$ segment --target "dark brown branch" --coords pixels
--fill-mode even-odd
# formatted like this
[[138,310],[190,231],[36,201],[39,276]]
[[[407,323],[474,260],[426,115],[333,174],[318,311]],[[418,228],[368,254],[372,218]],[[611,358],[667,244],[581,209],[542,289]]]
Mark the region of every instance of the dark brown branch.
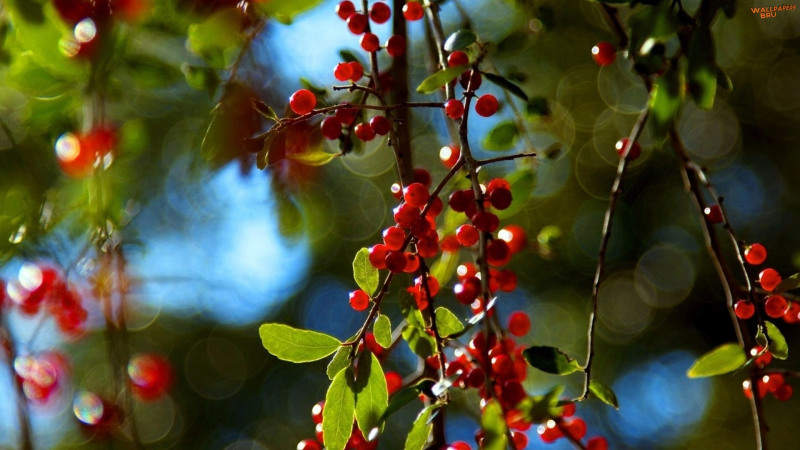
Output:
[[521,158],[534,158],[538,155],[534,152],[524,152],[526,153],[521,153],[499,157],[492,158],[481,160],[474,160],[478,166],[482,166],[498,162],[507,161],[516,159]]
[[[401,12],[404,2],[403,0],[393,0],[392,28],[393,34],[402,38],[406,43],[406,50],[400,55],[394,56],[389,72],[392,80],[392,89],[389,94],[392,103],[403,104],[409,101],[409,73],[408,55],[410,48],[405,19]],[[394,139],[393,144],[395,153],[400,159],[400,165],[401,181],[404,186],[409,182],[413,182],[413,157],[411,147],[411,136],[410,132],[412,121],[410,111],[406,108],[401,108],[394,111]]]

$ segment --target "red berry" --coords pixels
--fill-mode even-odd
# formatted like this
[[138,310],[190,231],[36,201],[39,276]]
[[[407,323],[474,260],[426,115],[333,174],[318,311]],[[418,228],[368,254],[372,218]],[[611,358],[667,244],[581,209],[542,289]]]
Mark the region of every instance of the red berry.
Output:
[[369,12],[370,19],[374,22],[378,24],[382,24],[386,22],[390,19],[391,15],[391,10],[389,6],[384,2],[378,1],[373,4],[370,9]]
[[421,183],[414,182],[403,188],[404,201],[408,204],[421,209],[428,201],[429,195],[428,189]]
[[759,282],[763,288],[767,291],[772,291],[781,283],[782,279],[780,275],[776,270],[771,268],[768,268],[759,273]]
[[607,66],[614,62],[616,55],[616,51],[615,47],[611,44],[607,42],[600,42],[591,49],[593,58],[597,64],[602,67]]
[[554,421],[547,421],[545,425],[541,425],[537,428],[537,432],[543,442],[547,443],[551,443],[564,436],[561,430]]
[[524,249],[527,245],[527,236],[525,231],[522,227],[512,224],[501,229],[497,234],[498,238],[506,241],[512,254],[515,254]]
[[482,77],[480,73],[474,70],[468,70],[461,75],[459,79],[459,83],[465,90],[468,89],[472,91],[475,91],[479,89],[482,83]]
[[[481,231],[488,232],[494,232],[499,226],[499,221],[498,217],[494,214],[489,212],[483,211],[479,211],[472,216],[471,220],[474,226]],[[503,241],[503,245],[507,248],[507,244]]]
[[139,354],[132,357],[128,365],[127,370],[130,380],[133,394],[139,398],[146,401],[152,401],[161,398],[166,392],[170,386],[172,381],[172,370],[169,361],[157,354]]
[[[446,102],[444,106],[446,115],[453,119],[458,119],[463,116],[464,108],[462,102],[458,100],[452,99]],[[443,148],[449,148],[448,146]]]
[[348,63],[352,70],[352,75],[350,79],[351,81],[356,82],[362,78],[363,74],[363,66],[357,61],[352,61]]
[[355,11],[355,6],[350,0],[346,0],[341,2],[337,5],[335,10],[338,16],[343,20],[347,20]]
[[470,204],[474,202],[474,194],[472,190],[461,190],[455,191],[450,195],[448,202],[450,207],[453,211],[460,212],[465,212]]
[[496,267],[502,266],[508,263],[511,257],[511,253],[507,243],[505,241],[498,239],[493,239],[486,244],[486,259],[489,264]]
[[497,376],[503,377],[504,376],[508,376],[513,373],[514,368],[513,363],[509,356],[504,354],[500,354],[491,358],[491,365],[493,373]]
[[370,33],[365,33],[362,37],[360,43],[361,47],[367,52],[374,52],[380,48],[380,43],[378,38],[376,34]]
[[473,302],[477,296],[481,293],[482,288],[480,280],[473,276],[455,285],[453,289],[457,300],[461,303],[467,305]]
[[[628,161],[632,161],[637,159],[641,154],[641,146],[638,142],[634,142],[634,143],[630,149],[628,156]],[[619,156],[622,157],[628,144],[629,140],[628,138],[623,138],[618,140],[615,146],[616,151]]]
[[512,431],[511,434],[513,443],[516,450],[521,450],[526,448],[528,444],[528,438],[526,434],[522,432],[518,431]]
[[437,217],[441,212],[443,208],[443,203],[441,199],[437,196],[430,202],[430,206],[426,214],[426,217],[433,218]]
[[448,55],[447,62],[449,67],[451,67],[468,64],[469,63],[469,59],[466,53],[462,51],[454,51]]
[[316,440],[312,439],[306,439],[299,442],[295,450],[322,450],[322,446]]
[[338,139],[341,135],[341,131],[342,125],[341,121],[335,116],[329,116],[322,120],[320,127],[321,129],[321,133],[326,139],[333,140]]
[[722,223],[724,219],[722,213],[721,209],[719,205],[714,204],[708,207],[704,208],[704,214],[707,220],[712,224],[717,224]]
[[486,94],[479,97],[475,104],[475,110],[478,115],[485,117],[489,117],[495,114],[499,108],[499,104],[495,96],[491,94]]
[[499,289],[505,292],[512,292],[516,289],[518,282],[517,276],[514,272],[509,269],[503,269],[497,273],[495,278],[499,286]]
[[472,450],[468,443],[467,443],[463,441],[457,441],[448,445],[445,450]]
[[505,188],[497,188],[489,193],[489,199],[491,204],[493,208],[500,210],[504,210],[508,208],[512,201],[512,195],[511,191]]
[[394,216],[395,222],[399,225],[404,228],[409,228],[412,224],[419,216],[419,208],[407,202],[399,205],[393,209]]
[[[358,110],[354,108],[343,108],[337,109],[335,115],[337,119],[339,119],[342,124],[348,126],[352,124],[358,114]],[[347,105],[347,103],[343,103],[342,105]]]
[[366,309],[369,305],[370,300],[370,296],[364,291],[359,289],[349,293],[349,303],[352,308],[356,311],[362,311]]
[[415,168],[413,171],[413,181],[417,183],[423,184],[426,188],[430,188],[432,183],[432,179],[430,173],[426,169],[422,168]]
[[785,401],[789,400],[792,396],[793,392],[791,385],[787,384],[783,384],[775,390],[774,395],[777,400],[781,401]]
[[409,21],[413,21],[420,20],[423,16],[424,12],[422,7],[420,3],[416,1],[409,1],[404,5],[402,9],[404,18]]
[[[796,302],[792,302],[788,310],[784,314],[783,318],[786,323],[792,324],[800,322],[800,303]],[[2,287],[1,283],[0,287]]]
[[372,129],[376,135],[385,135],[389,133],[391,126],[390,121],[383,116],[375,116],[370,120],[369,124]]
[[305,89],[301,89],[292,94],[289,100],[291,109],[298,115],[303,115],[308,113],[313,110],[316,105],[316,96],[309,90]]
[[770,295],[766,300],[764,304],[764,308],[765,312],[769,317],[776,318],[782,317],[788,309],[788,302],[783,296],[779,295]]
[[738,300],[734,306],[734,310],[737,317],[744,320],[751,318],[755,312],[755,307],[751,301],[747,300]]
[[386,50],[389,55],[393,57],[397,57],[402,55],[405,51],[406,47],[406,41],[402,36],[394,35],[389,38],[385,44]]
[[386,263],[386,268],[394,273],[398,273],[403,272],[406,266],[407,262],[405,255],[402,251],[388,251],[385,259]]
[[478,242],[480,236],[480,232],[473,226],[468,224],[465,224],[458,227],[456,231],[456,237],[461,245],[466,247],[470,247]]
[[756,243],[746,247],[744,251],[744,257],[747,262],[752,265],[757,265],[761,264],[766,260],[767,254],[766,248],[761,244]]
[[752,357],[756,357],[755,362],[756,366],[762,368],[769,364],[772,360],[772,355],[769,351],[765,351],[764,353],[757,357],[755,356],[760,354],[764,349],[762,346],[758,345],[750,350],[750,354]]
[[566,403],[562,408],[562,416],[565,417],[570,417],[574,415],[576,407],[575,408],[575,403]]
[[510,183],[506,180],[502,178],[493,178],[486,186],[486,190],[487,194],[491,194],[495,190],[499,188],[503,188],[507,190],[511,189]]
[[608,450],[608,445],[607,440],[602,436],[595,436],[587,440],[586,446],[587,450]]
[[388,251],[389,250],[387,246],[383,244],[378,244],[369,248],[369,259],[372,266],[380,270],[386,268],[385,258]]
[[323,413],[325,401],[320,401],[313,406],[311,411],[312,415],[312,419],[315,424],[319,424],[322,423]]
[[364,14],[358,13],[353,13],[346,20],[348,28],[352,33],[358,35],[364,33],[368,24],[368,19]]
[[363,123],[358,123],[354,128],[354,132],[357,138],[365,142],[371,141],[375,136],[375,132],[367,124]]
[[342,81],[347,81],[352,77],[353,73],[353,69],[349,63],[343,62],[344,63],[339,63],[335,66],[334,71],[334,76],[337,80]]
[[387,389],[390,396],[391,395],[402,387],[402,377],[397,372],[391,371],[385,372],[385,377],[387,385]]
[[523,336],[529,332],[531,326],[531,322],[529,316],[525,312],[519,311],[515,311],[510,315],[509,320],[508,329],[511,334],[515,336],[519,337]]
[[485,381],[485,374],[483,369],[479,367],[474,367],[467,373],[466,380],[465,384],[469,387],[474,388],[479,388],[483,386]]
[[404,254],[406,259],[406,263],[405,268],[402,270],[407,273],[412,273],[416,272],[419,268],[420,264],[420,260],[418,256],[410,252],[405,252]]
[[[460,157],[460,147],[453,145],[449,146],[445,146],[441,148],[439,153],[439,157],[445,167],[449,169],[453,167],[457,162]],[[462,106],[462,114],[463,112],[463,104]],[[447,104],[446,106],[446,112],[447,110]]]
[[406,237],[406,233],[403,229],[396,226],[388,228],[384,230],[383,235],[383,239],[384,243],[389,250],[400,250],[403,246]]
[[572,420],[566,427],[569,434],[578,440],[582,439],[585,435],[587,430],[586,424],[584,420],[576,417],[572,419]]

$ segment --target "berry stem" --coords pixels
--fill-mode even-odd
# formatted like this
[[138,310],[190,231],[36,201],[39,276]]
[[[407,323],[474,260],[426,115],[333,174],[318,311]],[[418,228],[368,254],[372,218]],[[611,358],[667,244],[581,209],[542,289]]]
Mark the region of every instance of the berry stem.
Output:
[[15,343],[6,323],[5,316],[0,308],[0,347],[3,351],[9,371],[10,379],[14,385],[14,393],[19,429],[19,443],[20,449],[27,450],[33,450],[33,442],[28,403],[21,383],[17,381],[17,375],[15,371],[14,364],[17,356],[16,353]]

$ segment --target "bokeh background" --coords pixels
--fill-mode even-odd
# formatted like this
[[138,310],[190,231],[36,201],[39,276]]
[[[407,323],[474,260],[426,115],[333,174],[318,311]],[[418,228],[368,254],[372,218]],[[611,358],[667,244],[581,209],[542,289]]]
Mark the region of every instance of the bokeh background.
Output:
[[[357,249],[377,242],[394,203],[389,187],[395,179],[393,160],[385,140],[378,140],[320,169],[307,169],[285,163],[259,172],[250,157],[209,161],[200,153],[211,110],[222,94],[213,77],[228,78],[187,46],[187,31],[209,17],[201,1],[158,1],[142,20],[123,26],[119,62],[110,72],[107,111],[122,133],[118,155],[109,171],[119,212],[128,219],[122,233],[132,279],[130,342],[132,351],[162,353],[172,362],[176,380],[168,396],[154,403],[137,403],[135,413],[146,445],[162,448],[289,449],[315,433],[310,411],[326,390],[325,362],[297,365],[278,361],[262,349],[256,327],[267,320],[328,332],[343,339],[352,335],[366,316],[348,307],[347,292],[354,289],[350,262]],[[602,69],[593,63],[589,49],[599,40],[615,41],[595,3],[587,1],[442,1],[445,32],[455,31],[468,22],[487,44],[499,72],[518,83],[529,96],[547,99],[549,115],[524,115],[531,142],[521,139],[502,152],[485,150],[484,135],[498,123],[515,115],[509,99],[487,82],[480,90],[497,94],[504,103],[497,117],[471,120],[470,141],[481,158],[548,146],[553,151],[534,160],[510,162],[486,168],[489,175],[511,175],[526,186],[507,222],[525,226],[533,243],[510,264],[520,277],[520,289],[498,301],[501,318],[518,309],[530,313],[534,327],[522,342],[554,346],[583,359],[591,289],[603,216],[617,161],[614,143],[628,132],[647,103],[647,93],[625,57]],[[617,392],[619,412],[592,400],[577,409],[592,434],[607,435],[612,448],[731,449],[754,447],[749,407],[741,391],[741,373],[691,381],[684,375],[694,358],[717,345],[735,339],[720,286],[701,241],[699,219],[681,182],[678,161],[669,148],[656,148],[645,131],[642,156],[630,166],[610,243],[607,277],[601,290],[596,375]],[[739,1],[734,19],[720,18],[714,26],[718,62],[734,83],[732,92],[719,91],[713,109],[704,112],[688,101],[678,127],[693,158],[708,169],[741,240],[764,243],[769,252],[768,264],[787,276],[800,269],[800,176],[800,11],[793,10],[765,20],[749,11],[764,1]],[[0,277],[12,281],[26,262],[47,262],[70,270],[70,281],[80,287],[91,264],[80,253],[88,238],[86,182],[62,175],[53,148],[60,134],[81,128],[86,70],[79,62],[42,59],[37,43],[23,37],[22,0],[1,3],[0,116],[13,141],[0,132]],[[288,21],[270,20],[240,64],[239,79],[282,116],[290,93],[301,87],[301,78],[316,86],[331,86],[340,50],[358,51],[358,40],[334,13],[335,1],[326,1]],[[8,307],[6,317],[21,355],[56,350],[68,356],[72,370],[52,403],[31,406],[35,443],[40,448],[107,447],[81,430],[72,412],[73,395],[80,390],[107,392],[111,378],[99,309],[86,291],[90,330],[80,339],[65,339],[49,319],[27,317]],[[414,165],[428,169],[438,181],[447,171],[438,160],[439,148],[450,143],[439,112],[426,110],[413,112]],[[772,448],[793,448],[799,400],[765,400]],[[477,426],[477,395],[458,393],[448,415],[447,438],[471,441]],[[0,370],[0,448],[15,448],[18,432],[9,370]],[[412,87],[430,71],[423,22],[409,24]],[[417,409],[406,406],[389,425],[379,448],[400,448]],[[537,395],[564,381],[569,396],[580,393],[580,375],[562,379],[532,370],[525,387]],[[415,356],[402,345],[389,360],[389,366],[407,376],[417,367]],[[780,325],[790,345],[790,359],[775,366],[800,370],[792,351],[799,340],[797,326]],[[388,296],[388,315],[398,324],[400,287]],[[465,318],[469,313],[443,288],[442,301]],[[529,448],[569,448],[569,443],[542,444],[533,429]],[[58,20],[49,1],[32,0],[53,24]],[[391,34],[387,26],[376,27],[382,42]],[[683,6],[692,11],[699,1],[685,0]]]

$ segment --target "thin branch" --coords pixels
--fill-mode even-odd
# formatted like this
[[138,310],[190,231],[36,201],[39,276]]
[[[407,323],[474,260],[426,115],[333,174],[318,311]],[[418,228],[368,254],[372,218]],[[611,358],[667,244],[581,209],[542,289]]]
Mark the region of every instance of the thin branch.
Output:
[[626,48],[628,46],[629,38],[617,16],[618,10],[614,7],[604,3],[599,3],[607,23],[610,25],[618,40],[617,48],[622,49]]
[[19,443],[20,449],[27,450],[31,450],[35,447],[33,446],[32,431],[28,403],[21,384],[18,380],[14,367],[14,362],[17,356],[14,341],[5,321],[5,317],[0,310],[0,349],[5,357],[9,371],[10,379],[14,386],[14,401],[16,405],[16,409],[19,428]]
[[482,166],[498,162],[507,161],[516,159],[521,158],[535,158],[538,154],[534,152],[526,152],[510,155],[480,160],[476,159],[475,161],[478,166]]

